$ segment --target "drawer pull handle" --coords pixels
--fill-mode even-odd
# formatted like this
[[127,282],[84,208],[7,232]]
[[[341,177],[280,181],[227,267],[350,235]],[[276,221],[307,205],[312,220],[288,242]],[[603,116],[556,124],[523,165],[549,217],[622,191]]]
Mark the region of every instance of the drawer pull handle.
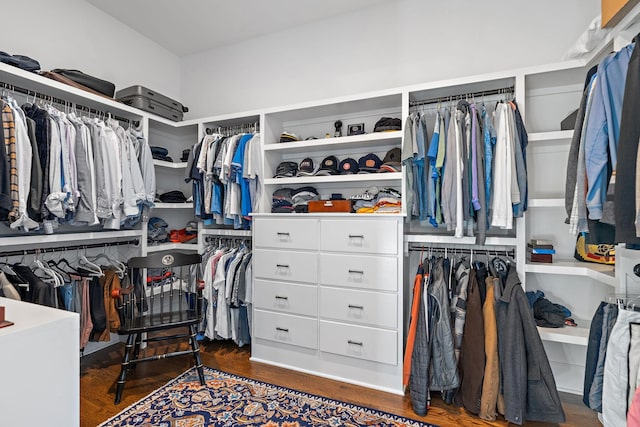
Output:
[[290,329],[286,328],[276,327],[276,330],[280,332],[287,332],[288,334],[289,330]]
[[363,345],[364,344],[360,341],[358,341],[348,340],[348,344],[360,346],[362,347]]
[[276,264],[277,268],[289,268],[289,265],[281,264],[277,264],[277,266]]
[[365,308],[361,305],[357,305],[349,304],[348,307],[349,308],[357,309],[362,310]]
[[363,235],[355,235],[349,234],[349,238],[352,239],[358,238],[360,239],[364,239],[365,236]]
[[288,232],[277,232],[276,234],[279,236],[290,236],[290,233]]
[[350,273],[363,275],[364,273],[364,271],[362,270],[353,270],[349,269],[348,272]]
[[280,296],[276,295],[275,298],[275,299],[282,300],[288,300],[288,297],[284,296]]

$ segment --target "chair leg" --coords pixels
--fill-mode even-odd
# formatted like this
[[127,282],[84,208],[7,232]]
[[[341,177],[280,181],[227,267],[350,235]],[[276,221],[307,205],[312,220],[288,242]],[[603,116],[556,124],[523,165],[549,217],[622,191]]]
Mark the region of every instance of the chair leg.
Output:
[[121,398],[125,383],[127,373],[129,369],[129,363],[132,349],[134,345],[134,334],[128,335],[123,358],[121,366],[121,371],[117,383],[116,394],[114,403],[116,404],[120,403]]
[[204,375],[204,371],[201,359],[200,350],[199,345],[197,341],[197,333],[195,325],[189,325],[190,335],[190,341],[196,365],[196,369],[197,369],[200,381],[200,384],[204,386],[206,384]]
[[[135,343],[133,351],[133,360],[134,360],[138,359],[140,351],[142,336],[141,332],[135,335]],[[135,369],[137,365],[136,363],[135,363],[130,366],[131,371]]]

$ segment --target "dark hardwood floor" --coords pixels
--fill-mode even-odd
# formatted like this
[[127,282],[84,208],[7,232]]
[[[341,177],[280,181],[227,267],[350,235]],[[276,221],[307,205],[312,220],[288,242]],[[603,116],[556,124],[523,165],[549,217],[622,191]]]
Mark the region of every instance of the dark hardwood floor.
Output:
[[[468,414],[462,409],[447,405],[435,397],[427,417],[417,417],[411,407],[409,395],[400,396],[318,377],[250,361],[250,347],[238,348],[233,342],[206,342],[201,347],[203,363],[207,366],[235,374],[319,395],[373,408],[445,427],[464,426],[505,426],[510,425],[501,417],[495,422],[487,422]],[[119,373],[122,343],[81,358],[81,426],[95,426],[109,418],[177,376],[192,366],[192,357],[182,357],[140,364],[134,372],[129,375],[120,405],[114,405],[115,382]],[[578,427],[600,426],[594,413],[583,405],[579,397],[562,393],[563,404],[568,422],[561,425]],[[526,426],[544,426],[549,424],[530,422]]]

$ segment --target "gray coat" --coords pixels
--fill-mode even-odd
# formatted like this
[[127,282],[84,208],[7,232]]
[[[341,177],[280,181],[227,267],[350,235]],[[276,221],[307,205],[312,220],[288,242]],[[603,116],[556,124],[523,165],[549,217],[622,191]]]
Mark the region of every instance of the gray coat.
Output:
[[522,425],[526,419],[554,423],[565,422],[565,415],[562,408],[552,371],[527,300],[516,271],[513,265],[509,270],[504,291],[500,299],[496,304],[496,317],[498,329],[499,353],[501,376],[501,390],[505,400],[505,418],[512,423]]

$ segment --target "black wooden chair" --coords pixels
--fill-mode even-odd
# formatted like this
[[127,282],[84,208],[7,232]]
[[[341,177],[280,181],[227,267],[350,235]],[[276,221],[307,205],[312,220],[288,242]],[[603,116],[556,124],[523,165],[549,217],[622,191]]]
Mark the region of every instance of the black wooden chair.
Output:
[[[115,405],[120,402],[127,375],[139,363],[189,354],[193,355],[201,384],[205,385],[204,372],[196,336],[202,310],[201,283],[198,275],[201,256],[197,254],[187,254],[179,252],[157,252],[147,256],[131,258],[127,264],[127,272],[122,289],[114,290],[112,296],[116,301],[121,323],[118,333],[122,335],[128,335],[116,388]],[[160,354],[154,354],[144,357],[140,357],[141,344],[180,338],[188,338],[191,349]],[[186,332],[170,335],[162,331],[184,327]]]

